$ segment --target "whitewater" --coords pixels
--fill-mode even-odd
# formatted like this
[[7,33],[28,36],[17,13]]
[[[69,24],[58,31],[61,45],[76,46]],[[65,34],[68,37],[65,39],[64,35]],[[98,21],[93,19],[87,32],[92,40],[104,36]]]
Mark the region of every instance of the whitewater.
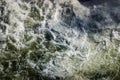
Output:
[[119,80],[120,78],[120,0],[97,0],[99,1],[93,0],[37,0],[0,0],[0,80]]

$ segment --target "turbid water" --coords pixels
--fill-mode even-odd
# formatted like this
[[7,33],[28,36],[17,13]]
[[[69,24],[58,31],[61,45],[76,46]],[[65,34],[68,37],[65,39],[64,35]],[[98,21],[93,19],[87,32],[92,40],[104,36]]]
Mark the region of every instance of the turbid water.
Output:
[[120,80],[120,23],[120,1],[118,0],[89,0],[0,0],[0,80]]

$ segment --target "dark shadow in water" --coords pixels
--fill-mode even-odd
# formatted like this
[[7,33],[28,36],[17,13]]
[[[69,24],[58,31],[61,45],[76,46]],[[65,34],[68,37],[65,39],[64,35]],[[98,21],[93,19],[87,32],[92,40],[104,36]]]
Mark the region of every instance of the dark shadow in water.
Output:
[[78,0],[79,2],[85,6],[90,7],[94,6],[95,4],[96,6],[106,4],[110,7],[116,6],[120,6],[120,0]]

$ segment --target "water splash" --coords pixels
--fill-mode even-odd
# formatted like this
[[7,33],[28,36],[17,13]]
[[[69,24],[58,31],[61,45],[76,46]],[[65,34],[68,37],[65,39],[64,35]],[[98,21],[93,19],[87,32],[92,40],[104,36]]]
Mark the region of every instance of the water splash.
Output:
[[23,0],[7,0],[9,1],[0,0],[0,12],[1,10],[0,17],[1,20],[0,23],[0,78],[5,80],[10,79],[23,80],[32,79],[39,80],[43,79],[44,80],[83,80],[114,80],[118,79],[120,74],[119,70],[120,56],[119,57],[120,49],[119,16],[119,10],[118,6],[113,8],[114,10],[110,10],[109,6],[105,5],[101,5],[93,6],[92,9],[83,5],[76,0],[29,0],[31,1]]

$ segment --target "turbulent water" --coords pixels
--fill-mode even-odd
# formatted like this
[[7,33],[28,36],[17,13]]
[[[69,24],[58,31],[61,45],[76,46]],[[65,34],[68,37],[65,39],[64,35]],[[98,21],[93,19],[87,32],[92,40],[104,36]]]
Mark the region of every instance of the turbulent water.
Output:
[[0,80],[120,80],[120,0],[0,0]]

